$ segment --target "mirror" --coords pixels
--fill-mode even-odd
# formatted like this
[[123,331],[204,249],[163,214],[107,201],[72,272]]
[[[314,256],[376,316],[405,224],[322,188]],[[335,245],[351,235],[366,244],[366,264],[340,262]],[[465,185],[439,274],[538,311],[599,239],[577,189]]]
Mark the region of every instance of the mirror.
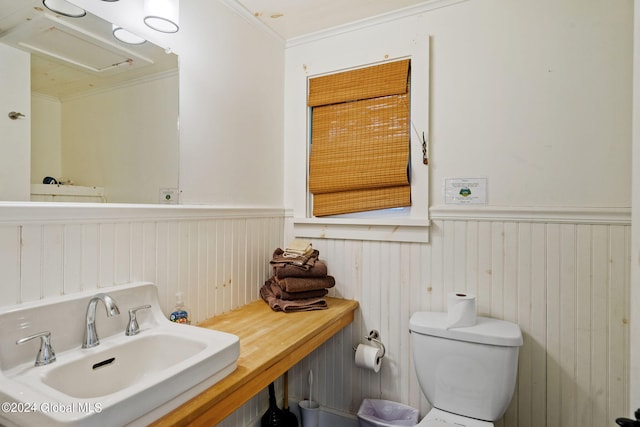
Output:
[[[141,44],[126,44],[114,38],[112,24],[90,13],[80,18],[65,17],[46,8],[40,0],[0,0],[0,43],[31,53],[31,201],[77,201],[127,203],[177,203],[178,181],[178,56],[147,41]],[[58,185],[42,184],[51,177]]]

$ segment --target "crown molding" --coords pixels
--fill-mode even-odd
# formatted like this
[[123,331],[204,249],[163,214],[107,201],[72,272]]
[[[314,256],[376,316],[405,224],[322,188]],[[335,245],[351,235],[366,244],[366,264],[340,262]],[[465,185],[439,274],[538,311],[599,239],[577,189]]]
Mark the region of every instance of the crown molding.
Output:
[[250,24],[262,30],[280,42],[285,43],[285,39],[279,34],[272,29],[259,19],[241,4],[235,0],[219,0],[222,4],[226,6]]
[[468,1],[469,0],[427,0],[425,2],[368,18],[314,32],[300,36],[291,38],[286,40],[286,48],[292,47],[309,43],[343,34],[386,23],[427,12],[449,6]]
[[223,4],[251,24],[259,28],[278,40],[284,43],[286,48],[311,42],[349,32],[354,31],[422,13],[468,1],[469,0],[428,0],[422,3],[372,17],[333,27],[289,39],[285,39],[253,14],[236,0],[218,0]]

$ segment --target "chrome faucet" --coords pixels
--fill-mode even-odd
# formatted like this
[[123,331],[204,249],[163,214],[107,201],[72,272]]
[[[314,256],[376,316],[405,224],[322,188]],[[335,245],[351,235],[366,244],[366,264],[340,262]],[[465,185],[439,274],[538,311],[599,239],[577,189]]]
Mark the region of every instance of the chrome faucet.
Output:
[[144,309],[148,309],[152,306],[147,304],[147,305],[140,306],[133,308],[129,309],[129,321],[125,333],[126,336],[132,336],[137,335],[140,331],[139,323],[138,323],[136,315],[137,311]]
[[86,327],[83,341],[82,348],[91,348],[100,344],[96,329],[95,323],[96,307],[98,302],[102,301],[105,305],[107,316],[110,317],[120,314],[119,309],[113,299],[109,296],[103,293],[99,293],[92,297],[88,304],[86,314]]
[[22,338],[16,341],[16,344],[19,345],[37,338],[41,338],[40,348],[37,354],[34,366],[44,366],[56,361],[56,356],[52,346],[51,345],[51,335],[50,331],[43,331],[38,333]]

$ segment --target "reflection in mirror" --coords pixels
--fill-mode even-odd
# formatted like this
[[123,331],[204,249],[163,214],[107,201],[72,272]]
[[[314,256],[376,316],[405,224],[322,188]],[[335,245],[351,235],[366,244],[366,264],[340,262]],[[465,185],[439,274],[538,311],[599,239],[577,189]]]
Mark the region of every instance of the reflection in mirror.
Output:
[[[167,203],[167,193],[173,203],[177,202],[178,174],[178,57],[147,41],[141,44],[127,44],[113,38],[113,25],[89,13],[80,18],[65,17],[44,7],[41,0],[0,0],[0,43],[29,52],[31,60],[31,110],[28,118],[31,122],[31,200],[46,201],[78,201],[128,203]],[[43,185],[47,176],[64,185]]]

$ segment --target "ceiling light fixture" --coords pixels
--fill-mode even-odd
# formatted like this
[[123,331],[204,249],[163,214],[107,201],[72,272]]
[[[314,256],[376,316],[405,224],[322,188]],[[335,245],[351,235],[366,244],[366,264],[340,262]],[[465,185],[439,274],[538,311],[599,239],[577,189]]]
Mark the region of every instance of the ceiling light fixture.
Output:
[[86,11],[83,9],[70,3],[65,0],[43,0],[43,5],[50,10],[54,12],[67,17],[78,18],[86,16]]
[[115,38],[121,42],[133,45],[139,45],[145,43],[146,41],[145,39],[134,34],[112,23],[112,33]]
[[174,33],[178,31],[179,27],[179,0],[144,0],[144,21],[146,25],[155,30],[166,33]]

